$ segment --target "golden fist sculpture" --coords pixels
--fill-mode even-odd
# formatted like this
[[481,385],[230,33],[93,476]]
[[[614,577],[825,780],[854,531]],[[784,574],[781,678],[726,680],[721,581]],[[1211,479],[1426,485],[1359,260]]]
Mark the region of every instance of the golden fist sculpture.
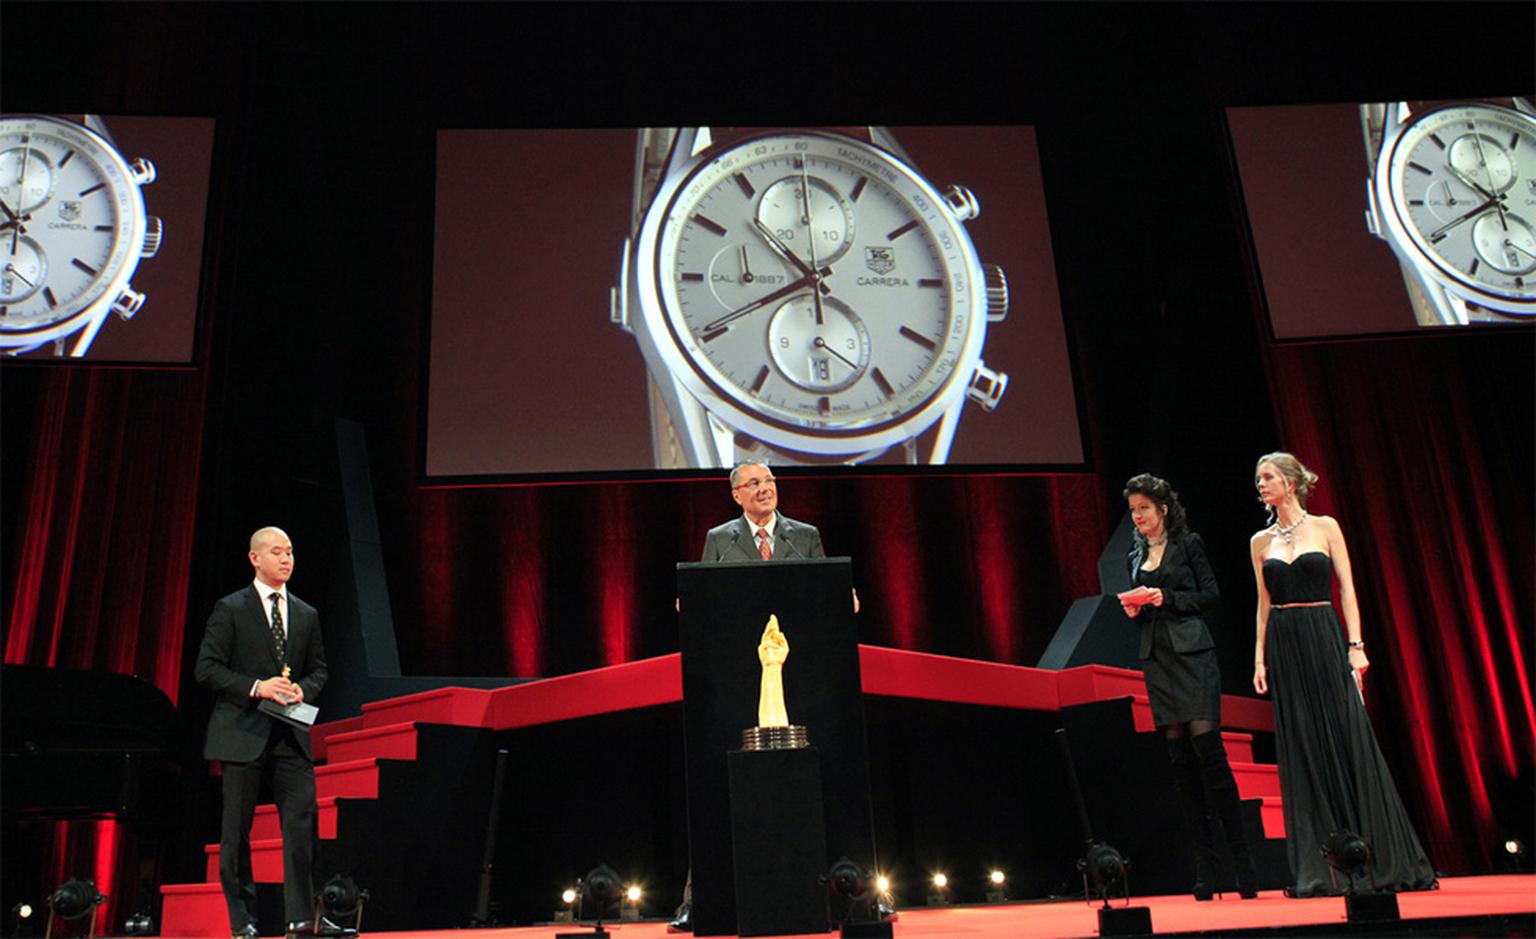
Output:
[[788,639],[780,629],[776,615],[770,615],[758,647],[758,655],[762,670],[758,711],[758,726],[763,727],[784,727],[790,725],[783,692],[782,669],[789,653]]

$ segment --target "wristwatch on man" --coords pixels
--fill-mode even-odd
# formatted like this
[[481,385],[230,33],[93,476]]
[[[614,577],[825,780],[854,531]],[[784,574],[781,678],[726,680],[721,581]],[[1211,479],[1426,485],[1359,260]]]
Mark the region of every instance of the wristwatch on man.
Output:
[[729,130],[701,127],[639,130],[632,224],[610,310],[611,319],[634,334],[648,368],[654,455],[657,467],[728,467],[745,460],[795,464],[946,462],[963,405],[969,399],[992,411],[1006,390],[1007,376],[986,366],[981,357],[988,325],[1007,315],[1007,286],[1001,267],[981,264],[963,223],[980,212],[976,196],[961,186],[935,190],[886,128]]
[[1399,260],[1419,325],[1466,325],[1473,322],[1524,322],[1536,313],[1536,112],[1530,99],[1519,97],[1481,101],[1377,103],[1359,106],[1369,167],[1367,228],[1390,245]]
[[85,356],[109,313],[128,320],[142,308],[146,296],[132,289],[129,282],[140,260],[158,252],[162,233],[161,219],[146,214],[141,188],[155,180],[156,170],[148,160],[127,161],[120,153],[99,116],[84,114],[80,123],[58,117],[20,114],[0,117],[0,350],[14,356],[52,344],[54,354],[76,357]]

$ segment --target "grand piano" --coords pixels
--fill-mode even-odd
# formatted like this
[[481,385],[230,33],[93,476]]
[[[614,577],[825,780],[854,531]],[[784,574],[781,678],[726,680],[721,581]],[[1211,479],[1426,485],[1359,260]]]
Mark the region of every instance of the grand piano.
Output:
[[144,875],[155,878],[159,851],[175,818],[185,815],[189,792],[189,767],[197,757],[183,717],[163,692],[145,680],[125,675],[6,664],[0,672],[0,806],[4,828],[4,909],[23,901],[35,904],[54,886],[48,861],[58,854],[63,820],[113,819],[117,822],[112,858],[81,857],[100,845],[70,846],[63,860],[70,876],[90,878],[109,870],[117,884],[98,883],[99,889],[123,902],[113,904],[124,915],[138,905]]

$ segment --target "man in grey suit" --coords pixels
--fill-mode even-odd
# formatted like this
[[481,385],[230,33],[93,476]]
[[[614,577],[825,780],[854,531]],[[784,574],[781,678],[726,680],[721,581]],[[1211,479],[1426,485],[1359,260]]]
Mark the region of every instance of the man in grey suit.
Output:
[[292,542],[280,528],[265,527],[251,535],[249,557],[255,575],[252,583],[218,600],[208,620],[195,667],[196,681],[217,695],[207,730],[204,757],[221,763],[223,796],[219,872],[234,939],[256,937],[255,892],[249,835],[262,783],[269,781],[280,818],[284,871],[284,899],[289,935],[320,932],[312,921],[314,890],[311,868],[318,811],[309,731],[277,719],[258,707],[266,699],[282,705],[314,700],[326,683],[327,671],[317,611],[285,588],[295,565]]
[[[731,498],[744,509],[741,516],[710,529],[706,536],[701,558],[702,562],[728,562],[805,559],[826,557],[819,531],[815,526],[786,517],[777,511],[778,493],[774,476],[764,463],[744,463],[736,466],[730,474]],[[690,870],[682,901],[668,927],[669,932],[691,932],[691,874]],[[859,609],[856,592],[854,597],[855,613]]]
[[743,508],[743,515],[711,529],[707,534],[701,560],[707,562],[821,558],[826,557],[819,531],[815,526],[788,518],[777,512],[778,494],[775,477],[766,465],[758,463],[743,463],[734,468],[730,476],[731,493],[734,501]]

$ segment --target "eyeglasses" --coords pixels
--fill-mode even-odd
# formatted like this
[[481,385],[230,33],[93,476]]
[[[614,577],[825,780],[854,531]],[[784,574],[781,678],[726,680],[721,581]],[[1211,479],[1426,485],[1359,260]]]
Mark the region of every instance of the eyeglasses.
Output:
[[770,475],[765,477],[755,478],[749,480],[734,487],[737,489],[749,489],[755,492],[763,486],[772,486],[776,484],[776,478]]

